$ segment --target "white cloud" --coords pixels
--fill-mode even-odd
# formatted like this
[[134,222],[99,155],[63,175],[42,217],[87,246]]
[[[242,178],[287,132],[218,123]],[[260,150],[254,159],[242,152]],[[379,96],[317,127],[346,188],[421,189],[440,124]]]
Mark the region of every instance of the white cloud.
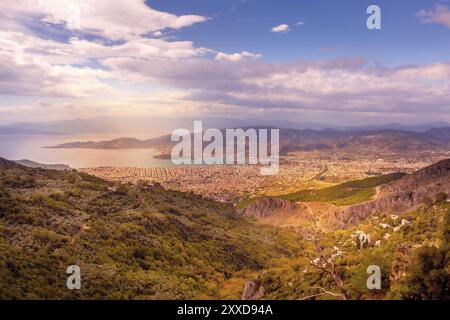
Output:
[[447,6],[441,5],[436,5],[433,9],[427,10],[421,10],[418,14],[419,17],[423,23],[434,24],[441,24],[446,26],[450,29],[450,10]]
[[[102,66],[102,60],[110,58],[131,57],[156,60],[163,59],[185,59],[200,56],[210,51],[205,48],[196,48],[191,41],[169,41],[162,39],[145,37],[149,35],[160,37],[165,29],[179,29],[207,19],[204,17],[191,15],[179,16],[154,10],[147,6],[143,0],[130,0],[126,2],[118,0],[80,0],[76,2],[67,0],[52,1],[48,0],[17,0],[13,2],[0,1],[0,94],[23,95],[35,95],[57,97],[86,97],[106,93],[112,90],[110,85],[106,80],[117,79],[121,76],[120,72],[114,74]],[[65,35],[77,35],[67,40],[53,40],[55,34]],[[88,40],[86,34],[99,35],[102,39]],[[80,30],[72,30],[73,24],[78,19]],[[42,32],[51,31],[45,38],[35,30]],[[112,42],[109,40],[121,40]]]
[[193,43],[189,41],[174,41],[170,42],[162,39],[136,38],[122,44],[116,45],[105,45],[75,38],[70,40],[69,47],[73,55],[78,55],[81,57],[87,57],[91,59],[100,59],[112,57],[132,57],[150,59],[184,59],[200,56],[210,51],[205,48],[198,48],[194,47]]
[[295,26],[301,26],[305,24],[305,22],[304,21],[300,21],[296,23]]
[[256,59],[261,57],[261,54],[257,54],[245,51],[244,51],[240,53],[228,54],[220,52],[216,54],[215,60],[218,61],[225,61],[238,62],[247,59]]
[[268,63],[254,59],[243,60],[235,67],[231,67],[228,61],[219,60],[213,61],[201,59],[188,59],[175,64],[169,60],[165,61],[147,61],[131,58],[108,59],[105,63],[115,72],[119,72],[125,77],[139,77],[192,92],[189,98],[193,101],[221,102],[228,105],[237,105],[268,110],[281,109],[310,110],[318,110],[342,112],[368,112],[419,113],[434,112],[447,113],[450,102],[450,63],[445,63],[417,66],[408,66],[393,68],[377,68],[369,67],[361,60],[302,61],[294,63]]
[[[72,34],[72,39],[56,40],[38,35],[26,27],[29,22],[42,24],[44,20],[58,32],[70,22],[64,7],[70,4],[65,0],[54,2],[46,1],[19,0],[11,3],[0,2],[0,94],[26,96],[87,98],[103,102],[102,97],[110,96],[109,106],[129,108],[132,104],[144,107],[147,102],[166,110],[176,110],[175,105],[182,109],[190,110],[207,106],[261,110],[272,112],[280,110],[301,110],[334,112],[399,113],[407,114],[422,113],[433,113],[448,114],[450,103],[450,64],[446,63],[392,68],[370,68],[362,60],[299,61],[292,63],[263,62],[260,54],[244,51],[230,54],[196,46],[190,41],[169,40],[163,36],[169,34],[165,29],[178,29],[206,19],[198,16],[178,16],[153,10],[145,5],[142,0],[132,0],[126,3],[116,0],[80,0],[81,22],[81,32],[67,33],[65,29],[63,35]],[[419,14],[425,23],[446,23],[447,7],[438,6],[431,11],[425,11]],[[153,99],[143,99],[138,102],[130,98],[155,84],[169,86],[170,90],[159,95],[152,92]],[[291,29],[286,23],[273,28],[271,32],[286,32]],[[121,93],[116,92],[121,89],[119,81],[128,82]],[[99,35],[102,39],[89,37],[85,34]],[[132,87],[136,82],[141,82],[138,86]],[[41,103],[32,108],[42,107]]]
[[[0,51],[0,94],[25,95],[55,96],[62,97],[83,97],[102,92],[107,92],[112,89],[107,85],[103,83],[103,80],[114,77],[106,71],[99,69],[87,67],[77,67],[66,64],[54,64],[33,51],[28,51],[25,49],[47,50],[56,56],[58,52],[62,52],[58,44],[50,40],[44,40],[19,34],[0,33],[0,46],[3,48]],[[7,35],[12,37],[1,37]],[[22,42],[18,41],[21,38]]]
[[79,0],[75,2],[71,0],[15,0],[14,2],[6,1],[0,2],[0,20],[26,21],[32,19],[54,25],[61,25],[67,28],[75,21],[79,22],[80,32],[92,34],[115,40],[132,38],[149,33],[163,30],[167,28],[180,29],[197,23],[207,21],[206,17],[195,15],[185,15],[179,16],[155,10],[147,6],[143,0]]
[[281,24],[277,26],[276,26],[271,29],[271,32],[278,33],[282,32],[286,32],[290,31],[290,29],[289,25],[285,24]]
[[168,59],[173,60],[186,59],[201,56],[210,51],[204,48],[195,48],[191,41],[175,41],[171,42],[161,39],[136,38],[117,45],[107,45],[97,42],[73,38],[66,42],[60,42],[48,39],[44,39],[16,31],[0,31],[0,62],[0,82],[3,86],[0,90],[2,94],[72,96],[82,97],[101,93],[105,90],[110,90],[110,86],[102,83],[106,79],[116,79],[121,78],[128,81],[142,81],[142,77],[126,78],[122,77],[121,71],[114,73],[98,68],[80,67],[94,62],[101,65],[102,61],[112,58],[130,57],[155,60]]

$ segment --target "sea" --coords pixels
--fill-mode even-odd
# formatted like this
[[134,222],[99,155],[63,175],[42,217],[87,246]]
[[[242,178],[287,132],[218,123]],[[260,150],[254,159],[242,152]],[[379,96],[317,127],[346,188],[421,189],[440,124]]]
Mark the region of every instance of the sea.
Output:
[[[114,139],[120,137],[107,135],[97,136],[65,136],[57,135],[53,136],[31,135],[0,135],[0,156],[9,160],[19,160],[26,159],[45,164],[64,164],[76,169],[80,168],[97,167],[169,167],[173,165],[170,160],[160,159],[155,159],[154,156],[159,154],[157,150],[151,149],[129,149],[109,150],[87,149],[50,149],[46,147],[64,143],[79,141],[98,141]],[[152,138],[150,137],[135,137],[138,138]]]

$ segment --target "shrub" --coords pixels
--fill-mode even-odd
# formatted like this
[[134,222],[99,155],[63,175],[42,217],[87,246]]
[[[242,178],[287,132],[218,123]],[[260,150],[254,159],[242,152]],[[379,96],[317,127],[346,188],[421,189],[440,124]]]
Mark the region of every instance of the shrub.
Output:
[[441,192],[439,193],[435,196],[435,199],[436,203],[439,203],[447,201],[448,197],[447,193]]

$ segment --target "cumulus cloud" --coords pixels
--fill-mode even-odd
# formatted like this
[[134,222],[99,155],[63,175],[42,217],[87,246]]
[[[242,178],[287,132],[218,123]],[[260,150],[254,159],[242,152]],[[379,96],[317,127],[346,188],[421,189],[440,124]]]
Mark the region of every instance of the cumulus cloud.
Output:
[[109,45],[72,38],[66,47],[69,55],[80,57],[78,58],[101,59],[111,57],[133,57],[157,60],[162,59],[183,59],[201,56],[212,51],[201,47],[194,47],[193,43],[189,41],[168,41],[161,39],[139,38],[133,39],[121,44],[113,45]]
[[70,56],[69,45],[50,40],[43,39],[17,32],[8,32],[0,31],[0,86],[0,94],[53,96],[64,97],[84,97],[97,93],[111,90],[110,86],[105,84],[103,80],[114,77],[110,73],[99,68],[93,68],[85,66],[74,66],[66,62],[76,63],[81,61],[81,57]]
[[189,41],[167,41],[162,39],[142,38],[142,37],[134,39],[118,44],[106,44],[97,41],[95,42],[73,37],[66,42],[60,42],[49,39],[45,39],[21,32],[13,31],[0,31],[0,46],[5,51],[14,51],[31,54],[35,57],[57,64],[74,64],[85,63],[91,60],[112,57],[130,56],[134,57],[150,59],[184,59],[203,55],[211,51],[205,48],[201,48],[194,47],[193,43]]
[[[53,2],[54,7],[50,6],[48,1],[19,0],[11,4],[0,3],[0,23],[9,20],[10,24],[0,24],[0,94],[19,95],[34,95],[42,97],[69,97],[97,99],[106,95],[116,98],[117,83],[126,82],[128,88],[137,82],[141,83],[130,97],[145,85],[151,86],[155,84],[168,86],[171,92],[183,92],[174,96],[167,92],[151,103],[173,110],[173,104],[185,108],[206,108],[205,106],[264,111],[273,112],[282,110],[319,111],[349,114],[354,112],[395,114],[433,113],[448,114],[450,103],[450,63],[391,67],[375,67],[361,59],[342,59],[325,61],[267,62],[263,61],[260,54],[247,51],[227,53],[196,46],[190,41],[169,40],[163,37],[167,28],[178,29],[206,19],[198,16],[178,16],[153,10],[139,0],[132,0],[125,6],[123,1],[108,1],[96,0],[79,2],[82,13],[81,32],[68,33],[69,37],[47,37],[30,31],[24,21],[54,27],[58,32],[67,27],[68,18],[64,16],[64,5],[70,4],[64,0]],[[423,20],[444,23],[446,10],[438,6],[431,11],[421,13]],[[273,28],[272,32],[285,32],[291,30],[288,25],[283,24]],[[118,101],[127,100],[122,95]],[[138,103],[130,100],[128,105]]]
[[205,17],[193,15],[179,16],[155,10],[146,5],[144,0],[131,0],[126,2],[118,0],[80,0],[76,2],[67,0],[52,1],[48,0],[17,0],[13,2],[0,1],[0,94],[35,95],[66,97],[84,97],[110,91],[112,87],[104,80],[117,79],[117,75],[112,74],[101,64],[101,60],[110,58],[131,57],[154,60],[167,59],[177,60],[201,56],[213,50],[196,47],[189,41],[170,41],[161,38],[165,29],[178,29],[207,20]]
[[446,26],[450,29],[450,10],[447,6],[441,5],[436,5],[433,9],[427,10],[421,10],[418,14],[419,17],[423,23],[434,24],[441,24]]
[[75,2],[71,0],[17,0],[13,2],[4,1],[0,2],[0,21],[24,21],[32,19],[54,25],[60,25],[73,30],[72,24],[76,23],[78,28],[85,33],[92,34],[115,40],[128,39],[141,35],[166,29],[179,29],[190,26],[196,23],[204,22],[208,18],[197,15],[185,15],[179,16],[155,10],[146,5],[144,0],[129,0],[125,2],[121,0],[79,0]]
[[22,52],[0,51],[0,94],[19,95],[30,95],[60,97],[84,97],[99,93],[107,93],[112,89],[107,85],[102,81],[112,76],[103,70],[86,67],[75,67],[68,65],[53,65],[49,63]]
[[215,60],[218,61],[227,61],[236,62],[241,61],[247,59],[256,59],[261,57],[261,54],[257,54],[245,51],[244,51],[240,53],[228,54],[220,52],[216,54]]
[[[172,59],[170,60],[184,59],[201,56],[211,51],[205,48],[196,48],[190,41],[176,41],[170,42],[162,39],[136,38],[120,44],[109,45],[76,38],[72,38],[65,42],[60,42],[49,39],[45,39],[17,31],[0,31],[0,62],[0,83],[4,84],[0,89],[0,93],[7,94],[66,96],[74,96],[81,97],[95,94],[110,89],[109,85],[103,84],[103,80],[116,78],[120,77],[120,73],[114,74],[103,68],[92,68],[82,65],[88,65],[92,62],[98,63],[107,58],[133,57],[149,60]],[[130,79],[126,79],[140,81],[138,78]]]
[[281,24],[277,26],[276,26],[271,29],[271,32],[275,33],[286,32],[290,31],[290,29],[289,25],[285,24]]

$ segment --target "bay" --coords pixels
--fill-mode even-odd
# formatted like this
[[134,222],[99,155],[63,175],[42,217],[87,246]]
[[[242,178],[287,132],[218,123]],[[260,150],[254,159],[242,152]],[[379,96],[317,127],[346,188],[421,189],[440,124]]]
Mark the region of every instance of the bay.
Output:
[[97,136],[93,137],[77,136],[46,136],[24,135],[19,136],[9,135],[0,135],[0,156],[9,160],[19,160],[26,159],[45,164],[66,164],[73,168],[101,167],[105,166],[118,167],[169,167],[173,165],[170,160],[152,158],[159,154],[157,150],[151,149],[121,149],[109,150],[87,149],[50,149],[45,147],[76,141],[96,141],[107,140],[117,138],[117,136]]

